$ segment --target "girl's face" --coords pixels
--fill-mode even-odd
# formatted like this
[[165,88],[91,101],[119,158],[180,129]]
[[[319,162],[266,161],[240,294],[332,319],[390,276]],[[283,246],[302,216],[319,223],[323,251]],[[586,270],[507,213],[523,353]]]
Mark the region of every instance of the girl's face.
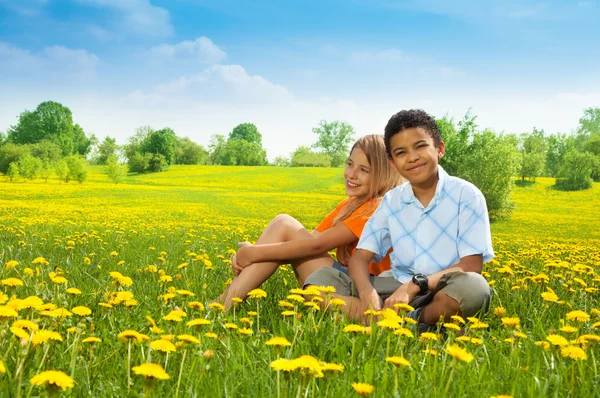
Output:
[[346,166],[344,170],[345,191],[348,196],[355,197],[365,196],[369,193],[371,178],[371,167],[364,152],[361,148],[356,147],[351,153],[347,160]]

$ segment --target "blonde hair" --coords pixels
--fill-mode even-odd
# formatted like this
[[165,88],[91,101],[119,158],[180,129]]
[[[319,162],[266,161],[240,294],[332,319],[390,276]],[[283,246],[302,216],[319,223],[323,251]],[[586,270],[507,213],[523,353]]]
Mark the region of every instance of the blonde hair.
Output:
[[[385,146],[383,135],[374,135],[367,135],[357,140],[350,151],[350,155],[354,149],[359,148],[363,151],[369,163],[371,178],[368,193],[360,197],[351,197],[334,220],[333,225],[337,224],[344,221],[358,209],[366,203],[372,201],[371,205],[363,210],[365,212],[372,212],[377,207],[385,193],[402,182],[402,178],[396,170],[389,163]],[[350,257],[353,245],[344,245],[337,248],[337,258],[339,263],[346,264]]]

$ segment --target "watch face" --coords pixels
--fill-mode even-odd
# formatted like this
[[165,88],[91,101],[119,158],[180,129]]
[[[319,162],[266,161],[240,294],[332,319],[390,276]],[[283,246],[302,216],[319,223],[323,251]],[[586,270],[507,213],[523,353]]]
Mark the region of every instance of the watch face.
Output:
[[418,285],[421,286],[422,286],[428,283],[428,279],[425,275],[419,274],[417,274],[413,276],[413,282]]

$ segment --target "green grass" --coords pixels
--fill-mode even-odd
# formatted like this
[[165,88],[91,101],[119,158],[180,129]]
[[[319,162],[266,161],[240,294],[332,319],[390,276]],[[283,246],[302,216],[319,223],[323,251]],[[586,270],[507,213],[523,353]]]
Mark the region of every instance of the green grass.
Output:
[[[69,310],[78,305],[88,306],[94,313],[87,317],[49,318],[32,309],[20,309],[18,318],[34,320],[41,328],[58,331],[65,341],[33,347],[16,339],[8,329],[13,320],[0,321],[0,356],[8,371],[0,376],[0,396],[16,396],[20,384],[21,396],[37,396],[45,390],[28,382],[39,370],[61,370],[74,377],[75,385],[66,395],[102,397],[155,395],[174,397],[182,368],[179,396],[356,396],[351,384],[358,381],[374,385],[372,396],[488,397],[502,394],[524,397],[598,396],[598,343],[590,342],[584,347],[588,359],[576,361],[562,355],[556,346],[547,351],[535,344],[555,332],[572,340],[583,334],[598,334],[592,326],[599,318],[580,323],[564,320],[568,311],[598,309],[598,292],[584,288],[598,288],[600,231],[597,225],[600,185],[596,184],[592,190],[574,193],[554,191],[551,179],[540,179],[534,184],[514,189],[515,211],[512,219],[492,224],[496,258],[485,270],[494,290],[492,307],[505,307],[505,316],[519,317],[524,338],[505,343],[515,332],[502,326],[500,318],[489,312],[483,319],[490,328],[468,331],[468,335],[484,339],[484,345],[461,343],[475,358],[470,364],[453,359],[443,350],[457,339],[451,331],[448,339],[427,343],[400,337],[375,327],[371,335],[351,335],[342,331],[349,322],[336,313],[313,312],[298,305],[302,317],[282,317],[279,303],[296,284],[292,269],[282,268],[263,287],[269,296],[258,301],[251,299],[229,314],[186,307],[191,300],[207,303],[218,294],[232,274],[226,261],[239,241],[256,239],[264,225],[278,213],[290,213],[311,228],[344,197],[341,169],[318,169],[179,166],[161,174],[129,176],[125,184],[111,185],[99,166],[91,168],[88,183],[0,182],[0,280],[15,276],[25,283],[15,288],[0,285],[0,292],[22,299],[34,295]],[[183,365],[183,348],[168,356],[151,350],[147,342],[133,345],[128,365],[128,345],[118,340],[117,334],[131,328],[158,340],[160,335],[151,331],[146,316],[152,317],[165,334],[191,333],[201,339],[201,344],[187,348]],[[323,361],[345,365],[345,371],[316,379],[296,373],[279,374],[268,366],[278,357],[293,358],[309,354]],[[132,386],[127,386],[127,368],[149,361],[163,365],[172,379],[155,383],[152,391],[145,387],[141,376],[131,374]],[[121,290],[131,291],[138,302],[136,306],[104,308],[98,304],[109,301],[109,293]],[[254,320],[252,337],[223,327],[224,322],[234,322],[241,329],[243,316]],[[273,336],[285,336],[293,345],[278,351],[263,344]],[[194,291],[193,299],[179,295],[167,302],[157,299],[171,288]],[[161,318],[176,308],[186,309],[187,316],[182,323],[169,323]],[[397,369],[384,361],[390,355],[400,355],[411,361],[411,368]],[[117,287],[112,283],[111,270],[132,278],[132,287]],[[186,327],[187,320],[203,317],[213,320],[200,331]],[[552,288],[564,303],[546,303],[540,294]],[[54,284],[49,273],[63,271],[69,286]],[[92,351],[80,340],[91,335],[103,338]],[[32,261],[41,255],[49,261],[36,276]],[[160,274],[147,271],[150,264],[174,280],[168,284],[159,283]],[[580,329],[571,336],[559,330],[567,323]],[[65,292],[67,287],[77,287],[84,293],[75,297]],[[13,269],[3,267],[10,259],[21,263]],[[441,353],[437,358],[422,351],[428,347]],[[204,336],[207,331],[217,333],[218,340]],[[260,319],[247,315],[258,308]],[[34,270],[34,277],[24,274],[27,267]],[[209,359],[204,356],[210,349],[215,355]],[[68,333],[70,327],[77,327],[78,333]],[[561,262],[565,268],[548,267]]]

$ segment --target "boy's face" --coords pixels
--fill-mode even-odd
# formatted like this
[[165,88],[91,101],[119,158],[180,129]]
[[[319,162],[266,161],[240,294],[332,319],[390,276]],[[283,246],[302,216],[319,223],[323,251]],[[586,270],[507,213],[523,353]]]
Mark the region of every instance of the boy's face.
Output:
[[399,173],[413,185],[419,185],[431,181],[432,178],[437,178],[437,169],[439,160],[444,155],[445,145],[443,141],[436,147],[432,137],[423,128],[409,128],[398,133],[391,137],[390,142],[391,163],[395,166]]

